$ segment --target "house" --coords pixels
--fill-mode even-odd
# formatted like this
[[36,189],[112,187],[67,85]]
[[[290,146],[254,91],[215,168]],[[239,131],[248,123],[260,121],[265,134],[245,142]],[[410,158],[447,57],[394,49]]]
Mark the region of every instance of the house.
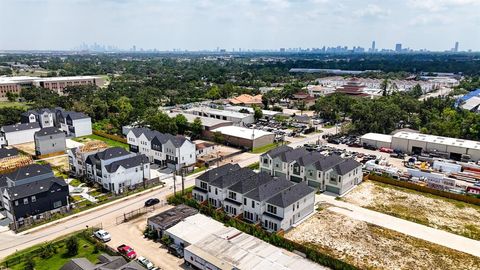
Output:
[[39,124],[41,128],[52,127],[55,125],[55,112],[49,109],[41,109],[37,110],[28,110],[28,111],[21,114],[21,123],[31,123],[35,122],[39,123]]
[[0,188],[2,195],[3,207],[6,209],[8,218],[14,221],[20,221],[25,217],[38,215],[48,211],[54,210],[68,205],[68,199],[69,193],[68,186],[62,178],[55,177],[50,167],[46,165],[33,164],[28,166],[22,167],[13,172],[0,176]]
[[239,170],[240,166],[237,164],[232,164],[228,163],[224,165],[207,171],[195,179],[195,186],[193,189],[192,194],[195,200],[202,202],[208,200],[209,184],[220,177],[225,175],[233,171]]
[[86,166],[87,178],[100,184],[104,189],[116,194],[123,193],[126,188],[134,188],[145,180],[150,180],[150,164],[148,158],[142,154],[131,153],[120,147],[112,147],[92,155],[88,156],[85,162]]
[[192,168],[196,162],[195,144],[189,140],[182,136],[174,136],[170,134],[166,134],[151,130],[147,128],[132,128],[127,135],[127,141],[129,145],[130,151],[146,155],[150,162],[176,170],[180,170],[183,168]]
[[199,143],[196,143],[196,155],[197,157],[201,157],[209,154],[214,152],[217,146],[216,144],[208,142],[203,142],[203,141]]
[[125,258],[121,256],[112,256],[105,254],[101,254],[98,258],[99,263],[95,264],[91,263],[88,259],[84,258],[76,258],[72,259],[60,268],[60,270],[107,270],[105,269],[112,270],[145,270],[145,268],[136,261],[127,262]]
[[4,138],[3,140],[5,145],[13,145],[26,143],[30,143],[34,141],[34,133],[40,130],[40,126],[38,122],[34,122],[32,123],[26,123],[4,126],[2,126],[0,130],[0,137]]
[[91,141],[86,143],[82,146],[75,148],[67,149],[67,153],[69,161],[70,174],[75,177],[83,177],[87,175],[86,166],[86,160],[88,156],[95,154],[99,152],[103,151],[109,147],[107,144],[101,141]]
[[4,158],[7,158],[17,156],[19,154],[18,150],[14,149],[0,148],[0,164]]
[[[235,192],[230,192],[228,195],[227,192],[228,188],[238,182],[245,180],[254,176],[255,174],[251,169],[247,168],[241,168],[231,172],[219,177],[208,184],[208,202],[215,207],[219,208],[224,206],[224,202],[227,198],[227,194],[230,201],[235,201]],[[232,214],[237,215],[235,212]]]
[[294,107],[298,107],[300,103],[301,103],[305,104],[305,108],[307,109],[314,105],[315,105],[316,98],[312,96],[307,93],[303,92],[299,92],[294,94],[290,105]]
[[292,118],[296,121],[295,122],[311,125],[312,123],[312,118],[306,115],[296,115]]
[[310,152],[302,147],[294,149],[287,146],[283,146],[272,150],[260,156],[260,170],[267,172],[273,176],[284,176],[289,180],[297,183],[306,181],[309,186],[315,188],[320,191],[327,191],[341,195],[343,194],[361,182],[363,178],[362,169],[362,164],[352,159],[344,159],[337,155],[333,155],[325,156],[317,152]]
[[70,111],[66,111],[60,108],[57,108],[55,113],[56,125],[58,127],[65,132],[68,137],[78,137],[90,135],[92,134],[92,127],[91,118],[83,113],[79,112]]
[[269,198],[266,202],[266,210],[262,216],[262,226],[269,231],[287,230],[309,215],[314,212],[315,194],[315,190],[308,186],[306,182],[300,182],[284,190]]
[[35,150],[36,156],[40,156],[52,154],[61,154],[65,153],[66,145],[66,137],[64,132],[55,127],[47,127],[40,130],[34,133]]

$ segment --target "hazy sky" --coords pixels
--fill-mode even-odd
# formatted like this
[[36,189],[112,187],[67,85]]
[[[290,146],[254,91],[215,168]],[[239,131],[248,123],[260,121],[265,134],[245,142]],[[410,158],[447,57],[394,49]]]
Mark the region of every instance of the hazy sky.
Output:
[[79,46],[82,42],[114,45],[126,49],[135,45],[139,48],[156,48],[160,50],[169,50],[176,48],[193,50],[223,48],[277,49],[281,47],[316,47],[340,45],[370,47],[372,40],[376,40],[377,48],[393,48],[396,42],[415,49],[445,50],[454,46],[455,41],[460,41],[460,50],[474,49],[480,52],[480,0],[270,0],[0,0],[0,49],[71,49]]

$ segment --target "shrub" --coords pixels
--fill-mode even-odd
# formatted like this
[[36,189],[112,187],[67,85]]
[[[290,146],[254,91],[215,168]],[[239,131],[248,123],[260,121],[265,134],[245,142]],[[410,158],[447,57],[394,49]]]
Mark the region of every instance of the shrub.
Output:
[[76,236],[72,236],[68,238],[66,242],[66,247],[67,251],[66,254],[71,257],[72,256],[74,256],[78,254],[78,240]]
[[40,248],[40,252],[39,254],[41,258],[46,259],[51,257],[55,254],[57,250],[56,251],[56,246],[52,243],[51,242],[47,242],[45,245]]
[[28,256],[26,259],[26,260],[24,264],[24,269],[27,270],[34,270],[35,268],[35,262],[32,256]]

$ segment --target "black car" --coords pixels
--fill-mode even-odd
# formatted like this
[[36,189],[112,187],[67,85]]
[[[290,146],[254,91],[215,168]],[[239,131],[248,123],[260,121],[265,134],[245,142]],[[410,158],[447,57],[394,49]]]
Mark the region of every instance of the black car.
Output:
[[145,206],[148,207],[146,206],[151,206],[159,203],[161,201],[157,198],[150,198],[152,199],[147,199],[149,200],[145,201]]

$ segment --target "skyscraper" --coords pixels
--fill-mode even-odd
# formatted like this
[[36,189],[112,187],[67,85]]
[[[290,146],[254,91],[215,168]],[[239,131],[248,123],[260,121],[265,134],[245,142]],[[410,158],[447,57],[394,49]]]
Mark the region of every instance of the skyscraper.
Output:
[[401,52],[402,50],[402,44],[401,43],[397,43],[395,47],[395,51],[397,52]]
[[371,52],[375,52],[376,50],[376,46],[374,45],[376,45],[375,41],[372,41],[371,50]]
[[454,52],[458,52],[459,46],[459,42],[457,42],[459,41],[455,42]]

